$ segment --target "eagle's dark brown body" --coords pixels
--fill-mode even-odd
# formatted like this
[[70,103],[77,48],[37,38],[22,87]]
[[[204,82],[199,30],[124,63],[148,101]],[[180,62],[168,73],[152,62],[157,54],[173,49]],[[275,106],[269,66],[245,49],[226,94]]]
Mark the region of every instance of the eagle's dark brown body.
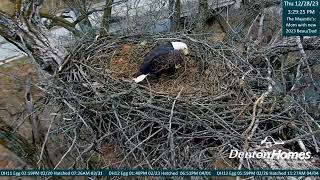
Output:
[[179,50],[175,50],[172,45],[169,42],[164,44],[153,49],[145,56],[143,64],[141,66],[137,75],[146,74],[150,74],[159,77],[163,74],[167,75],[171,75],[175,73],[177,64],[178,65],[182,65],[183,63],[183,58],[181,53]]

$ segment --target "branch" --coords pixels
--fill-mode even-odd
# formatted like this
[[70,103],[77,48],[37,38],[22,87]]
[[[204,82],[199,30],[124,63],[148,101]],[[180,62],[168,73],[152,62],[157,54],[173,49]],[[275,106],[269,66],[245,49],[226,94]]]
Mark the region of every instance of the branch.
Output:
[[45,71],[50,74],[53,74],[59,67],[63,63],[66,51],[56,40],[52,39],[46,34],[47,30],[45,28],[41,23],[39,13],[41,6],[42,1],[31,2],[22,0],[23,7],[21,7],[20,11],[13,17],[4,12],[0,10],[0,35],[4,37],[8,41],[27,54],[30,59],[34,63],[38,64],[41,70]]
[[32,93],[31,88],[32,90],[32,78],[30,73],[29,72],[27,79],[25,97],[26,108],[28,115],[28,116],[32,126],[32,133],[35,145],[40,143],[40,131],[41,127],[39,125],[39,121],[38,123],[37,118],[35,114],[35,110],[33,102]]
[[169,123],[169,131],[168,138],[170,146],[171,158],[173,165],[173,167],[176,167],[175,162],[175,152],[173,136],[172,127],[172,122],[174,111],[174,109],[176,102],[180,96],[182,92],[183,88],[183,86],[180,91],[176,97],[172,105],[170,116]]
[[90,11],[89,11],[85,14],[80,15],[82,16],[77,17],[77,19],[71,24],[75,25],[79,23],[90,15],[96,12],[103,11],[105,10],[103,9],[95,9]]
[[76,25],[83,21],[85,19],[90,15],[96,12],[102,11],[105,9],[95,9],[79,16],[74,22],[70,22],[63,18],[65,17],[61,16],[58,16],[47,13],[40,13],[40,16],[44,18],[46,18],[52,20],[54,25],[62,27],[68,30],[74,34],[75,36],[79,36],[82,34],[81,31],[80,31],[76,29]]
[[61,17],[56,16],[51,14],[45,13],[40,13],[40,16],[48,19],[52,20],[54,25],[62,27],[68,30],[74,34],[76,36],[80,36],[82,33],[78,30],[77,30],[75,26],[76,26],[76,23],[72,23],[68,21]]
[[9,150],[13,152],[20,158],[29,165],[34,166],[35,166],[36,162],[35,150],[33,146],[29,144],[27,140],[22,136],[16,133],[13,133],[13,129],[6,124],[5,122],[0,119],[0,144]]
[[63,28],[65,26],[69,26],[74,28],[75,26],[74,24],[68,21],[61,17],[56,16],[48,13],[40,13],[40,15],[41,17],[49,19],[55,22],[61,22],[59,23],[64,24]]
[[[261,50],[256,52],[256,55],[252,57],[252,59],[263,54],[269,56],[277,54],[283,54],[296,51],[300,51],[300,49],[298,45],[297,44],[296,37],[290,37],[286,38],[283,38],[283,40],[277,43],[274,43],[274,45],[270,47],[271,46],[269,46],[262,48],[261,49]],[[320,38],[316,37],[304,37],[303,40],[302,45],[303,43],[304,50],[315,50],[320,49]]]

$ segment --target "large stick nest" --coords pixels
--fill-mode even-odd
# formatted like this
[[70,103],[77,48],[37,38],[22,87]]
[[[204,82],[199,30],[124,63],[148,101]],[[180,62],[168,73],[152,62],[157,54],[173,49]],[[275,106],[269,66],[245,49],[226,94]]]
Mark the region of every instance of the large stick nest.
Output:
[[[44,88],[48,92],[48,96],[53,104],[59,104],[59,128],[72,145],[77,144],[74,156],[86,162],[85,158],[88,148],[101,152],[102,147],[106,145],[114,147],[118,156],[111,166],[122,167],[126,166],[135,167],[160,168],[206,168],[221,167],[216,163],[222,160],[224,167],[231,168],[238,164],[238,159],[230,160],[228,157],[231,149],[238,149],[242,151],[249,151],[256,148],[266,136],[271,136],[277,139],[281,139],[285,142],[284,149],[294,151],[300,151],[297,140],[302,139],[305,146],[315,154],[319,145],[319,122],[310,116],[294,95],[277,91],[275,80],[277,74],[266,56],[261,56],[259,66],[254,66],[248,56],[243,54],[237,49],[218,43],[210,43],[203,39],[181,35],[170,36],[137,36],[110,38],[102,38],[95,41],[89,41],[76,45],[59,73],[55,75],[53,82],[47,84]],[[164,76],[159,80],[136,84],[131,79],[143,61],[143,57],[157,44],[164,41],[182,41],[188,45],[191,55],[184,58],[186,64],[174,76]],[[256,167],[259,162],[248,162],[242,162],[244,167],[250,167],[252,163]]]

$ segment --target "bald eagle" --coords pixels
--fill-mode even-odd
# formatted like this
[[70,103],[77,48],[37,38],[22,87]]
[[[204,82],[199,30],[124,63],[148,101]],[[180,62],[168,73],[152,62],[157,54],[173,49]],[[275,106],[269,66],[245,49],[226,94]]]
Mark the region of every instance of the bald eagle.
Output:
[[158,46],[153,49],[144,57],[144,61],[142,65],[141,65],[138,73],[136,73],[136,78],[132,79],[137,83],[138,83],[144,80],[147,76],[152,75],[156,77],[160,77],[163,74],[167,75],[171,75],[175,73],[176,69],[180,67],[183,62],[182,55],[181,57],[182,54],[187,55],[189,54],[188,48],[186,44],[182,42],[167,42]]

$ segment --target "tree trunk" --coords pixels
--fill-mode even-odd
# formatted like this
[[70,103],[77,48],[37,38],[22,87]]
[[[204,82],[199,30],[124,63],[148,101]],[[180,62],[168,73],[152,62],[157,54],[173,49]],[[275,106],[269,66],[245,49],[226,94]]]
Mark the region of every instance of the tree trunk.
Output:
[[199,16],[198,29],[203,29],[205,26],[208,14],[208,0],[199,0]]
[[181,6],[181,0],[169,0],[169,5],[170,19],[171,25],[170,30],[171,32],[175,32],[180,30],[180,22]]
[[19,0],[21,1],[16,1],[17,5],[15,6],[20,7],[17,11],[13,17],[2,11],[0,11],[0,35],[13,44],[21,50],[27,54],[32,61],[37,63],[41,69],[51,74],[58,70],[59,66],[63,63],[66,52],[64,48],[56,41],[47,36],[45,27],[41,24],[39,12],[41,7],[43,0],[33,1],[23,0]]
[[31,166],[36,167],[37,157],[36,158],[35,148],[31,145],[28,142],[24,137],[16,133],[13,133],[13,129],[0,119],[0,144],[17,155],[20,159],[24,161],[27,165]]
[[[42,71],[52,74],[56,72],[63,63],[67,51],[55,40],[50,38],[46,33],[47,32],[45,28],[41,23],[40,18],[40,9],[44,0],[16,0],[15,12],[10,15],[0,10],[0,35],[3,37],[22,51],[26,53],[33,63],[38,65]],[[35,167],[37,166],[37,155],[36,151],[37,149],[35,145],[31,145],[24,137],[16,133],[13,133],[13,130],[0,119],[0,144],[13,152],[29,165]],[[44,161],[50,168],[50,159],[46,158]],[[29,95],[27,94],[25,99],[31,100]],[[42,140],[39,138],[38,143]],[[46,153],[44,156],[49,157]]]
[[107,35],[109,31],[109,26],[111,17],[112,7],[113,0],[106,0],[106,3],[105,8],[103,12],[103,15],[101,24],[100,35],[103,36]]

